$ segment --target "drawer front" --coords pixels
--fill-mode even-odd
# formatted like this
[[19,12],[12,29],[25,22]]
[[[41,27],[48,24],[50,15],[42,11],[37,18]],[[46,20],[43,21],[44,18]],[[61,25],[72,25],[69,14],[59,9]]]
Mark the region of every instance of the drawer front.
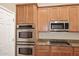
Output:
[[58,51],[56,52],[51,52],[50,56],[51,55],[52,56],[72,56],[73,54],[73,52],[66,52]]
[[74,51],[79,52],[79,47],[74,47]]
[[49,53],[47,52],[36,52],[36,54],[34,55],[39,56],[49,56]]
[[51,49],[50,55],[53,56],[72,56],[73,54],[73,48],[71,47],[64,47],[52,46]]
[[35,55],[38,56],[48,56],[49,54],[49,50],[45,49],[40,49],[42,50],[36,49]]
[[49,46],[37,46],[34,48],[41,50],[41,49],[44,50],[42,49],[47,50],[49,49]]
[[79,56],[79,52],[74,52],[74,56]]
[[38,45],[40,46],[36,46],[35,49],[35,55],[38,56],[49,56],[50,51],[49,50],[49,46],[44,46]]
[[52,51],[63,51],[67,52],[68,51],[72,51],[74,49],[71,47],[51,47]]

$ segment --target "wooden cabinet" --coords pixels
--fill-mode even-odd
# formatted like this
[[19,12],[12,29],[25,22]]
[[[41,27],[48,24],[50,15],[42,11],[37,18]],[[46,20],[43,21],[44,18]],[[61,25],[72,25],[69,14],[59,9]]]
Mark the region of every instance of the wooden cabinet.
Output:
[[78,14],[77,7],[75,6],[69,6],[69,20],[70,30],[68,31],[74,31],[72,32],[78,31],[78,22],[77,24],[78,20]]
[[79,56],[79,47],[73,47],[74,52],[73,50],[74,53],[74,56]]
[[59,18],[59,7],[50,7],[49,10],[49,20],[58,20]]
[[50,7],[49,10],[49,16],[50,20],[69,20],[69,12],[68,7],[64,6],[60,6],[62,7]]
[[77,10],[78,16],[77,23],[78,29],[77,27],[78,30],[76,31],[79,31],[79,6],[77,6]]
[[[69,22],[69,31],[79,31],[79,19],[78,21],[79,17],[79,15],[78,17],[79,13],[78,9],[79,11],[79,6],[62,6],[52,7],[54,6],[50,7],[39,7],[37,8],[36,4],[19,4],[21,5],[16,5],[16,23],[19,24],[33,23],[33,22],[37,23],[35,25],[38,31],[48,31],[48,27],[50,20],[68,20]],[[35,9],[36,7],[36,11]]]
[[16,23],[18,24],[22,24],[33,23],[34,8],[35,6],[32,4],[25,4],[23,5],[16,5]]
[[65,6],[61,6],[60,8],[59,6],[59,20],[69,20],[69,7]]
[[78,25],[79,21],[78,18],[79,20],[79,15],[78,17],[79,14],[78,9],[79,11],[79,6],[59,6],[57,7],[43,7],[45,8],[41,7],[43,8],[38,8],[38,31],[48,31],[48,27],[50,20],[68,20],[69,22],[69,31],[70,31],[74,32],[79,31],[79,23]]
[[72,56],[73,55],[73,51],[72,47],[63,47],[55,46],[51,46],[51,50],[50,55],[53,56]]
[[38,31],[48,31],[48,8],[38,8]]
[[50,46],[42,45],[38,45],[37,47],[36,45],[35,52],[36,50],[35,55],[38,56],[72,56],[73,54],[73,48],[71,47],[66,47],[58,46],[54,46],[48,45]]
[[41,45],[37,46],[36,45],[36,49],[35,52],[36,50],[35,55],[38,56],[49,56],[50,51],[49,50],[49,46]]

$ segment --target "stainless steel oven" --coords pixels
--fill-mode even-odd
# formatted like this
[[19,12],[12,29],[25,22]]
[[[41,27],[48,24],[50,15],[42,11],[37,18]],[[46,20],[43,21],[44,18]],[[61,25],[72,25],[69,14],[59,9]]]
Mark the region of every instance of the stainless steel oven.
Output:
[[17,41],[34,41],[35,34],[35,30],[33,28],[31,24],[20,24],[22,25],[18,25],[17,28]]
[[17,45],[17,56],[33,56],[34,54],[35,48],[34,50],[34,45],[24,45],[20,44],[22,45]]

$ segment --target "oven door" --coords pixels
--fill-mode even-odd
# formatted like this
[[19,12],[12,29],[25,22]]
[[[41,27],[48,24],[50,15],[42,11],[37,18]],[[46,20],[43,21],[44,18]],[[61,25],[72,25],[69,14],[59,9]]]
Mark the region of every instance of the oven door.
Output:
[[17,32],[17,41],[30,41],[34,40],[34,31],[31,29],[18,29]]
[[34,45],[29,45],[31,46],[25,45],[17,45],[17,56],[33,56],[34,54]]

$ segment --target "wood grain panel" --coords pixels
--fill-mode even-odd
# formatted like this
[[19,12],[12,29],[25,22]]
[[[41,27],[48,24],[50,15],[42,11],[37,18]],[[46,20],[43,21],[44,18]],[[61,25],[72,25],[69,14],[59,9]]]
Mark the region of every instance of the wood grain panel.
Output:
[[69,15],[70,19],[69,17],[70,23],[70,31],[74,31],[72,32],[77,31],[78,31],[78,27],[77,22],[78,18],[77,11],[77,7],[75,6],[70,6],[69,9]]
[[79,47],[74,47],[74,51],[77,52],[79,52]]
[[[21,24],[24,20],[22,14],[23,16],[24,9],[23,11],[23,6],[18,6],[20,5],[16,6],[16,10],[17,8],[16,13],[17,19],[17,23],[19,23],[19,19]],[[23,20],[23,21],[22,22],[22,20]]]
[[38,8],[38,31],[48,31],[48,8]]
[[48,50],[49,48],[49,46],[44,46],[46,45],[42,46],[44,45],[39,45],[35,47],[37,48],[35,49],[44,50]]
[[79,52],[74,52],[74,56],[79,56]]
[[77,6],[77,14],[78,12],[77,16],[78,14],[77,24],[78,26],[76,27],[78,27],[77,30],[78,32],[79,30],[79,6]]
[[79,56],[79,47],[73,47],[74,52],[73,50],[74,53],[74,56]]
[[33,5],[28,5],[28,21],[27,19],[28,23],[33,23]]
[[73,55],[73,51],[72,47],[63,47],[51,46],[51,50],[50,55],[55,56],[72,56]]
[[49,46],[37,45],[39,46],[36,46],[35,50],[36,48],[35,52],[36,50],[35,55],[38,56],[46,56],[50,55]]
[[62,20],[69,20],[69,8],[65,6],[61,7],[59,7],[59,19]]
[[16,19],[17,19],[16,23],[18,24],[22,24],[33,23],[33,5],[29,5],[27,4],[25,5],[17,5],[16,8]]
[[49,15],[50,13],[50,20],[58,20],[59,18],[59,7],[51,7],[49,11],[50,11]]

